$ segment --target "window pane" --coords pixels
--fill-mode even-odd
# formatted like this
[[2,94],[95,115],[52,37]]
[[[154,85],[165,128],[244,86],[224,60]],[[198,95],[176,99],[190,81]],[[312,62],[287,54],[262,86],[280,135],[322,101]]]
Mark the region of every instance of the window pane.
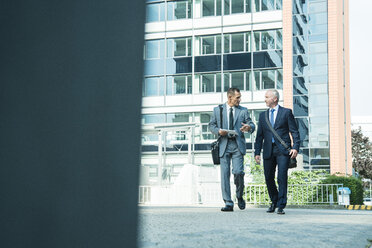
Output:
[[244,72],[233,72],[235,73],[231,73],[231,87],[234,87],[240,89],[240,90],[244,90]]
[[309,13],[316,12],[323,12],[327,11],[327,2],[317,2],[319,3],[315,2],[317,3],[309,3]]
[[308,22],[310,25],[319,24],[324,24],[328,22],[327,15],[327,14],[325,11],[324,13],[310,14],[308,20],[310,21]]
[[255,12],[259,12],[260,10],[260,2],[262,1],[258,0],[254,0],[255,6]]
[[158,96],[159,94],[159,83],[158,78],[146,78],[145,81],[145,96]]
[[276,9],[278,10],[282,10],[282,0],[276,0]]
[[186,77],[184,76],[175,76],[174,79],[174,94],[185,94],[186,92]]
[[251,50],[251,32],[247,32],[249,33],[246,33],[246,51],[250,52]]
[[243,13],[244,9],[244,0],[231,0],[231,12],[234,13]]
[[230,51],[230,34],[225,34],[224,37],[224,53],[229,53]]
[[166,114],[167,123],[174,123],[185,122],[189,122],[190,114],[188,113],[178,113],[174,114]]
[[311,94],[327,93],[328,91],[328,85],[326,84],[310,84],[309,87]]
[[216,0],[216,15],[219,16],[221,15],[222,5],[221,4],[221,0]]
[[221,53],[222,46],[221,41],[221,35],[217,35],[216,38],[216,53],[219,54]]
[[246,76],[246,89],[247,91],[251,91],[252,89],[252,77],[251,79],[252,75],[252,71],[247,71]]
[[212,37],[203,37],[202,40],[202,54],[214,54],[214,36],[210,36]]
[[228,92],[227,91],[230,87],[230,74],[228,73],[224,73],[224,78],[223,76],[224,82],[224,92]]
[[245,6],[246,8],[245,12],[246,10],[246,13],[248,13],[252,12],[251,3],[252,0],[246,0]]
[[277,70],[277,79],[276,84],[277,82],[277,87],[275,88],[279,89],[283,89],[283,72],[280,68],[280,70]]
[[192,94],[192,76],[190,75],[188,76],[187,77],[187,94]]
[[216,92],[221,92],[222,84],[221,77],[221,73],[217,73],[216,76]]
[[309,63],[311,66],[316,65],[320,65],[324,64],[322,65],[328,64],[328,57],[326,53],[321,53],[323,54],[319,54],[309,55]]
[[142,120],[143,124],[159,123],[163,123],[167,122],[165,120],[165,114],[148,114],[146,115],[142,115]]
[[264,31],[260,33],[262,34],[261,35],[262,43],[261,44],[262,50],[270,50],[275,49],[275,35],[274,31]]
[[232,42],[231,46],[232,52],[239,52],[244,51],[244,35],[243,33],[241,34],[232,34],[231,37]]
[[276,33],[276,49],[282,49],[282,30],[277,30]]
[[166,91],[166,95],[173,95],[173,87],[174,77],[172,76],[168,76],[166,80],[167,84]]
[[262,11],[269,10],[274,10],[274,0],[262,0]]
[[174,13],[175,19],[185,19],[187,14],[186,12],[187,10],[187,2],[185,1],[177,1],[175,2],[175,6]]
[[310,154],[311,158],[329,158],[330,156],[329,149],[324,149],[324,148],[322,149],[312,149],[310,150]]
[[213,16],[214,14],[214,0],[203,0],[202,5],[202,16]]
[[260,32],[254,32],[254,51],[259,51],[260,49]]
[[159,47],[159,40],[149,40],[151,41],[146,41],[146,59],[151,59],[160,58]]
[[153,4],[148,4],[146,10],[146,22],[153,22],[164,21],[164,13],[165,15],[164,8],[164,3],[157,3]]
[[202,83],[201,84],[201,92],[214,92],[214,74],[205,74],[207,75],[202,75],[201,78]]
[[275,71],[271,70],[265,70],[267,71],[262,71],[262,80],[263,88],[266,89],[274,89],[275,87]]
[[328,24],[323,24],[325,25],[309,25],[308,27],[308,31],[310,35],[318,34],[322,34],[327,33],[328,28],[327,25]]
[[305,95],[301,96],[294,96],[293,99],[293,106],[294,114],[296,117],[299,116],[308,116],[308,97]]
[[180,56],[186,56],[187,54],[186,43],[186,39],[184,38],[180,39],[175,39],[174,42],[175,43],[174,48],[174,55],[175,57]]
[[321,42],[323,43],[310,43],[309,46],[309,53],[326,53],[327,51],[327,43],[325,42]]
[[255,90],[261,90],[260,83],[260,71],[254,71],[254,77],[253,77],[255,85]]
[[318,66],[311,66],[309,70],[309,74],[313,75],[320,74],[327,74],[328,70],[328,66],[326,65],[322,65]]
[[230,0],[224,0],[224,13],[225,15],[229,15],[230,13]]

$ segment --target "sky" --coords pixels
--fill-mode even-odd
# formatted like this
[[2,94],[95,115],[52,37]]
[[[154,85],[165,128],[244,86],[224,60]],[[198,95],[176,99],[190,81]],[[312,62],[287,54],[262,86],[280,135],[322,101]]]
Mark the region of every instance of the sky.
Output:
[[[372,30],[370,25],[371,21],[370,19],[372,14],[372,0],[349,0],[349,29],[350,35],[349,39],[350,43],[350,85],[351,107],[351,116],[372,116],[372,107],[369,107],[369,102],[372,97],[372,45],[371,47],[372,39]],[[367,73],[371,71],[371,74]]]

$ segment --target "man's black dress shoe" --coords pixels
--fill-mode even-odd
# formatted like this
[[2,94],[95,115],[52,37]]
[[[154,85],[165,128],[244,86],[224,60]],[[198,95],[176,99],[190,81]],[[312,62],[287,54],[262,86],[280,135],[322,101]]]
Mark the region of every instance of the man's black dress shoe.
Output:
[[239,209],[244,210],[246,206],[246,204],[243,198],[238,198],[238,205]]
[[275,212],[276,205],[272,203],[271,205],[266,212],[268,213],[272,213]]
[[228,212],[229,211],[233,211],[233,206],[226,206],[222,208],[221,207],[221,211]]
[[277,212],[277,214],[285,214],[284,210],[282,209],[284,208],[279,208]]

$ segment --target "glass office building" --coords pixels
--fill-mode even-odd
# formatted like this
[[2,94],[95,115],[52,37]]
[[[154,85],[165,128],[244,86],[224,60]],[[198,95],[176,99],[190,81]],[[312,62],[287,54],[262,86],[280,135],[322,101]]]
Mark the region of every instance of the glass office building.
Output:
[[[238,87],[242,94],[242,105],[249,109],[253,121],[257,121],[260,113],[265,110],[264,96],[266,89],[277,89],[281,94],[280,105],[293,109],[300,131],[302,141],[300,160],[303,169],[325,169],[330,171],[351,174],[349,96],[347,12],[347,1],[303,0],[195,0],[167,1],[147,0],[147,8],[145,33],[142,123],[144,129],[142,137],[142,159],[143,171],[154,183],[167,176],[175,177],[185,163],[192,163],[206,168],[213,166],[210,153],[210,143],[216,138],[208,129],[213,107],[226,101],[226,92],[229,87]],[[255,135],[246,134],[248,155],[252,155],[252,148]],[[159,163],[159,153],[167,159]],[[188,123],[194,126],[187,128],[181,128]],[[158,130],[163,130],[166,135],[159,135]],[[149,131],[147,127],[155,127],[154,132]]]

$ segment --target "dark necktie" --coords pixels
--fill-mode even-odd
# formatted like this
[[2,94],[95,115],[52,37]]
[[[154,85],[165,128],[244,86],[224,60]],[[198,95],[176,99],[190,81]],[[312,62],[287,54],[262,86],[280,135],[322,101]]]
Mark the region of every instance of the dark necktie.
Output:
[[234,122],[233,112],[233,108],[230,108],[229,121],[229,128],[230,130],[234,130],[233,124]]
[[[273,128],[274,126],[274,113],[275,109],[271,109],[270,122],[272,126]],[[274,143],[274,138],[272,135],[272,143]]]

